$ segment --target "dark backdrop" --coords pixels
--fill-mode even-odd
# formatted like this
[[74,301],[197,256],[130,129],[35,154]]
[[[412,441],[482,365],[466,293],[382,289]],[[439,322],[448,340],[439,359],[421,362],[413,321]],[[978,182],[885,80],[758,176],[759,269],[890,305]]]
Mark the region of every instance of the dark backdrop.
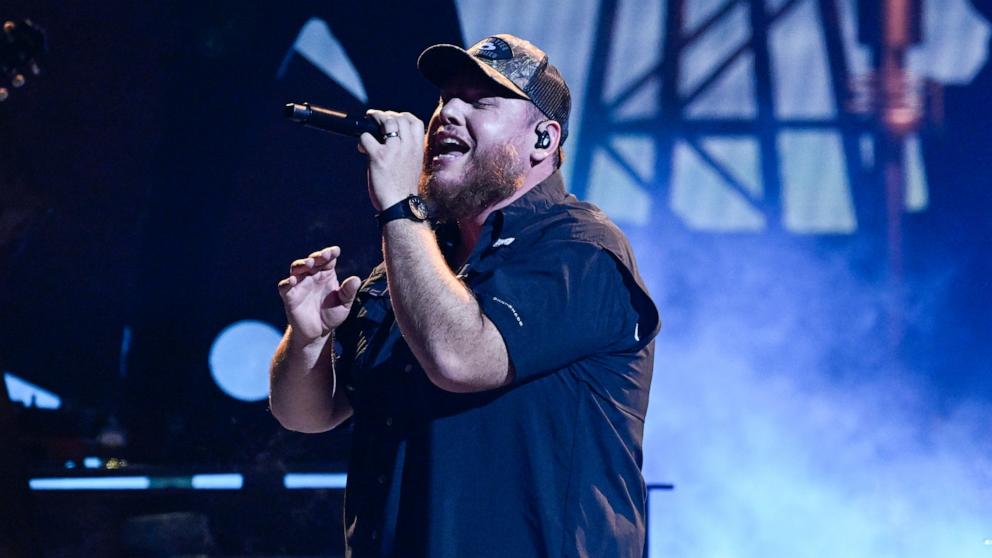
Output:
[[[0,361],[5,368],[61,395],[66,409],[97,411],[97,428],[112,415],[129,431],[129,455],[136,461],[224,462],[250,460],[279,439],[279,429],[260,403],[246,404],[223,395],[210,378],[206,356],[212,341],[225,326],[239,319],[260,319],[278,326],[285,323],[275,285],[295,258],[332,243],[343,247],[342,274],[365,274],[378,259],[378,238],[366,192],[363,159],[350,140],[298,128],[281,117],[284,102],[307,100],[352,111],[364,111],[364,105],[291,48],[307,18],[324,18],[362,77],[370,106],[412,111],[426,118],[438,95],[416,72],[416,57],[424,47],[439,42],[462,43],[459,24],[452,4],[297,2],[291,6],[230,2],[150,4],[17,1],[5,4],[5,16],[29,16],[47,30],[51,45],[44,73],[2,107],[0,129],[17,143],[16,163],[43,207],[4,258],[0,296]],[[410,25],[430,9],[430,25]],[[130,346],[122,346],[125,326],[131,329]]]

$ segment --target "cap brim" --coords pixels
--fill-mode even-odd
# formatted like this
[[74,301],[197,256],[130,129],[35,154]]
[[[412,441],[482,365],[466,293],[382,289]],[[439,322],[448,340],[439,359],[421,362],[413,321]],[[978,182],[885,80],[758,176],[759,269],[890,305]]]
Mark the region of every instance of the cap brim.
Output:
[[455,45],[447,44],[438,44],[430,47],[423,51],[417,61],[417,66],[422,75],[440,89],[452,78],[461,75],[475,76],[489,80],[505,89],[510,93],[524,99],[529,99],[528,95],[508,78],[487,64],[478,60],[464,49]]

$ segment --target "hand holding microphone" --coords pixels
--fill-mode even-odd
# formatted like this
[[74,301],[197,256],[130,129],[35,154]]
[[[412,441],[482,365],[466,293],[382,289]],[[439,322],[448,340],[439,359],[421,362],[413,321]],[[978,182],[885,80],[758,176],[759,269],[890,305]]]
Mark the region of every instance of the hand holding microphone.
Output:
[[412,114],[405,112],[370,110],[368,114],[378,125],[383,133],[381,137],[366,135],[360,136],[360,150],[365,152],[369,158],[369,192],[372,203],[377,211],[382,211],[418,193],[418,185],[424,162],[424,123]]
[[[369,156],[369,192],[372,203],[376,211],[380,211],[418,192],[418,184],[423,165],[424,133],[424,123],[413,114],[371,110],[368,115],[351,116],[343,112],[307,103],[287,103],[284,108],[284,116],[306,126],[359,139],[359,150]],[[369,134],[375,141],[361,137],[365,132]]]
[[366,115],[351,116],[343,112],[319,106],[305,102],[303,103],[287,103],[284,108],[284,116],[305,126],[333,133],[359,138],[362,133],[369,133],[383,142],[383,134],[379,124],[373,119]]

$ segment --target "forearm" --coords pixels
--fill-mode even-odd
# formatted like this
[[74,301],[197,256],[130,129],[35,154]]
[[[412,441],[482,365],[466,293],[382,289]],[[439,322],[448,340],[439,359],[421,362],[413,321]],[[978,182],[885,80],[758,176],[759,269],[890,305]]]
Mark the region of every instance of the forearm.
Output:
[[343,396],[337,396],[334,368],[333,335],[329,334],[308,343],[301,342],[294,336],[292,327],[289,327],[274,355],[270,372],[270,408],[273,415],[287,429],[303,432],[321,432],[331,429],[348,417],[352,411]]
[[429,227],[409,220],[397,220],[389,222],[384,229],[384,253],[391,298],[396,319],[407,343],[433,383],[447,391],[469,392],[496,388],[509,382],[511,377],[505,345],[497,329],[482,313],[473,294],[449,269]]

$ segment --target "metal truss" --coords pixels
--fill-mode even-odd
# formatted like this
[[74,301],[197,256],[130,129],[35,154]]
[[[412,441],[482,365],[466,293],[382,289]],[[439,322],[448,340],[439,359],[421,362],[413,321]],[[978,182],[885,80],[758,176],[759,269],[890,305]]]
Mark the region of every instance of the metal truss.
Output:
[[[781,130],[829,130],[841,134],[848,183],[853,187],[865,179],[859,148],[860,123],[844,110],[849,73],[843,45],[837,0],[786,0],[770,11],[765,0],[728,0],[693,29],[686,28],[684,13],[687,0],[668,0],[663,15],[664,38],[660,62],[634,79],[617,95],[610,99],[605,98],[607,69],[619,0],[602,0],[592,51],[599,54],[591,60],[583,110],[583,118],[571,182],[574,193],[582,197],[588,193],[593,156],[600,149],[639,186],[651,195],[653,202],[652,222],[673,217],[668,201],[675,144],[682,141],[732,189],[763,214],[769,233],[782,228],[780,159],[776,139]],[[823,33],[834,102],[837,109],[832,119],[776,119],[768,34],[773,24],[804,1],[816,2]],[[748,53],[752,53],[756,114],[755,118],[692,118],[687,113],[688,106],[717,83],[739,58]],[[740,5],[745,5],[749,14],[750,36],[713,67],[692,91],[680,92],[684,52],[699,39],[714,31],[715,25],[731,14]],[[705,149],[702,140],[715,137],[753,138],[757,141],[763,194],[759,197],[752,193],[740,178]],[[611,145],[611,140],[620,136],[650,138],[655,146],[655,166],[652,177],[642,177],[628,159]],[[618,108],[656,80],[661,84],[655,116],[631,119],[617,116]],[[865,189],[853,188],[858,221],[864,223],[862,212],[878,204],[860,198]]]

